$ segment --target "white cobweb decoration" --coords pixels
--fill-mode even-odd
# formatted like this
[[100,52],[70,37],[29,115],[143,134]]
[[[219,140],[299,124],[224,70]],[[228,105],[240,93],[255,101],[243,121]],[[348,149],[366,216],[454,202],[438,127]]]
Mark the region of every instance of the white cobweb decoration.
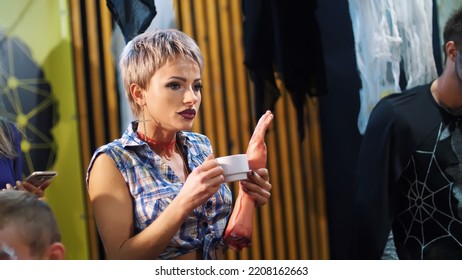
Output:
[[427,83],[437,77],[436,67],[433,56],[432,35],[432,0],[385,0],[381,1],[359,0],[349,0],[349,9],[353,28],[357,66],[362,84],[360,91],[360,110],[358,118],[358,129],[362,135],[365,131],[370,113],[379,100],[388,94],[402,92],[399,83],[401,70],[405,73],[406,89]]

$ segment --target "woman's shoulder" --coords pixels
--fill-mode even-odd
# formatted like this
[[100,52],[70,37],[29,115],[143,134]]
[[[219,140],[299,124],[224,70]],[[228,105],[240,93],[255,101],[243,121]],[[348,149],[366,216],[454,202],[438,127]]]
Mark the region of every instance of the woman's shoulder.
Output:
[[86,179],[88,183],[88,180],[90,172],[95,164],[95,162],[99,159],[101,155],[105,155],[109,157],[114,163],[117,166],[125,161],[125,160],[129,155],[128,151],[124,147],[123,142],[120,138],[114,140],[99,147],[95,150],[90,160],[87,170],[87,177]]
[[118,138],[97,148],[93,154],[92,161],[93,161],[101,154],[105,154],[112,158],[112,159],[116,161],[121,160],[128,157],[131,153],[130,150],[133,150],[132,146],[139,146],[139,144],[127,143],[127,141],[126,140],[122,138]]

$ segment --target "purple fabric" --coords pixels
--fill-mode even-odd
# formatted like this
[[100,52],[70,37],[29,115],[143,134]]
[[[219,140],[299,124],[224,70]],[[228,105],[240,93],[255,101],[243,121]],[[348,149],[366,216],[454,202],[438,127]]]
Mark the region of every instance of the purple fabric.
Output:
[[[17,157],[13,159],[2,157],[0,157],[0,189],[4,189],[7,183],[13,184],[17,180],[22,180],[22,166],[20,144],[20,137],[19,132],[14,125],[10,125],[10,128],[13,135],[13,139],[15,148],[18,153]],[[7,127],[2,127],[3,130]]]

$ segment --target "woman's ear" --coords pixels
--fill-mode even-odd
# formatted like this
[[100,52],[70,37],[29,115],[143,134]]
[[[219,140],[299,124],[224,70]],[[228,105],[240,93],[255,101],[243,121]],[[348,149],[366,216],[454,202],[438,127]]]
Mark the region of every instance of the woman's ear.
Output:
[[130,85],[130,93],[135,103],[139,105],[139,106],[143,106],[145,105],[144,92],[142,88],[138,85],[134,83]]
[[59,242],[55,242],[49,246],[46,253],[44,257],[44,259],[51,260],[64,260],[65,256],[65,248],[63,244]]

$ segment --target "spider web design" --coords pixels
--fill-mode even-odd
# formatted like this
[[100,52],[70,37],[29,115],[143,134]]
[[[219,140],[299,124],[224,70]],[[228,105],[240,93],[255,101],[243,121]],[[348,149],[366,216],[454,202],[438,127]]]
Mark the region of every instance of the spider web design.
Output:
[[[424,255],[424,250],[433,244],[444,239],[450,239],[443,241],[447,244],[449,243],[462,247],[461,229],[462,223],[457,214],[457,201],[453,195],[453,191],[454,183],[441,166],[437,158],[436,153],[438,146],[441,142],[449,137],[449,132],[447,128],[443,130],[443,126],[440,126],[437,139],[430,150],[418,150],[413,154],[407,167],[404,178],[407,182],[409,187],[408,192],[403,194],[408,205],[398,216],[405,234],[404,243],[411,243],[414,249],[420,250],[420,258],[422,259]],[[460,164],[457,167],[460,174],[462,171]]]
[[29,48],[22,42],[16,38],[11,38],[0,32],[0,102],[1,114],[9,120],[14,122],[23,135],[21,143],[21,148],[23,155],[23,174],[27,175],[36,170],[48,170],[54,163],[56,156],[57,146],[50,131],[58,121],[57,102],[53,97],[50,84],[45,78],[42,70],[39,66],[33,59]]

